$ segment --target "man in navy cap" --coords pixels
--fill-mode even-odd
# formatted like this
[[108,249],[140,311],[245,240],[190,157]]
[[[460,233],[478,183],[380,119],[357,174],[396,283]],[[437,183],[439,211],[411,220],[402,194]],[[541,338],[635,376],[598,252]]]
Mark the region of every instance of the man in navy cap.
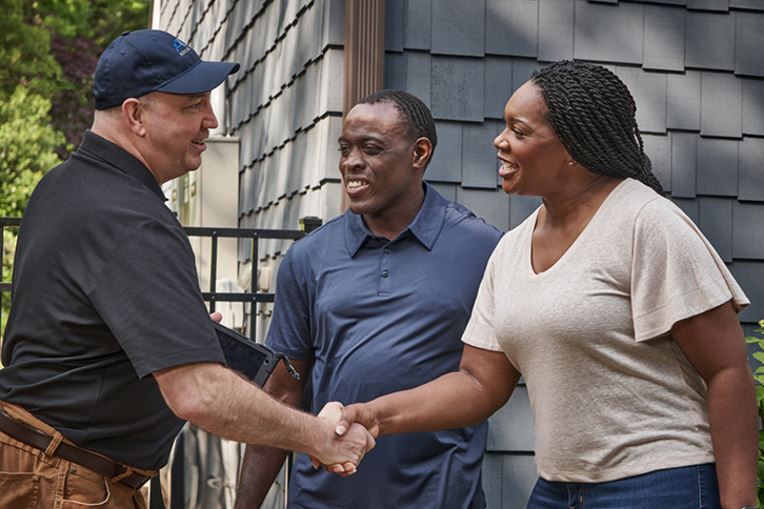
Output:
[[41,179],[25,211],[16,252],[12,306],[3,343],[0,392],[0,507],[60,507],[68,501],[78,506],[145,507],[138,490],[167,460],[172,442],[185,420],[229,439],[304,451],[328,464],[344,463],[350,473],[374,440],[359,426],[349,440],[336,440],[330,423],[281,405],[226,367],[214,329],[201,297],[192,250],[180,224],[165,205],[160,184],[198,168],[209,131],[218,125],[210,104],[210,92],[240,67],[235,63],[202,61],[189,46],[167,33],[150,29],[121,34],[100,57],[94,79],[96,110],[92,129],[87,131],[77,152]]

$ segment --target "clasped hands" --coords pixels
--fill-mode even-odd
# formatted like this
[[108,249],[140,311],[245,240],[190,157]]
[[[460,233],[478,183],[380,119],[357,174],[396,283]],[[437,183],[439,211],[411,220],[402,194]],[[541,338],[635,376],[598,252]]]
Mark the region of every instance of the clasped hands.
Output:
[[[379,433],[379,427],[371,411],[366,404],[356,404],[345,407],[340,402],[328,402],[318,415],[319,419],[332,426],[335,437],[328,445],[337,447],[333,455],[324,457],[320,459],[315,456],[310,456],[314,468],[322,467],[326,470],[344,477],[354,474],[364,455],[375,446],[375,440]],[[342,458],[338,462],[335,458]]]

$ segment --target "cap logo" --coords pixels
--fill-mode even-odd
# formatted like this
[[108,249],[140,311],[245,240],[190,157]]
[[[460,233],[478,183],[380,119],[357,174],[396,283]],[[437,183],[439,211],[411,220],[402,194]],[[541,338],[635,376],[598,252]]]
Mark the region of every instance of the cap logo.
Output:
[[173,45],[176,51],[181,57],[188,53],[190,49],[187,44],[176,38],[176,39],[173,40]]

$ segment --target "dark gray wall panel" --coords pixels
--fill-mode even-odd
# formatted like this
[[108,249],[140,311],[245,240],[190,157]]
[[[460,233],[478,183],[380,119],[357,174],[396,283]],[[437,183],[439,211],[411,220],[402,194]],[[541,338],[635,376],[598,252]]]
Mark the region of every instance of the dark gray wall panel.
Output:
[[318,114],[319,102],[319,94],[320,86],[322,61],[318,61],[308,66],[303,74],[297,78],[293,86],[295,89],[295,95],[298,99],[299,106],[298,110],[299,116],[298,124],[300,129],[304,130],[311,125]]
[[645,6],[644,44],[643,65],[645,69],[684,71],[685,47],[685,9],[662,6]]
[[699,224],[699,201],[695,199],[691,199],[673,198],[672,196],[672,201],[678,206],[682,209],[682,210],[695,224]]
[[667,128],[672,129],[700,130],[701,78],[701,72],[688,70],[685,74],[667,74]]
[[535,210],[541,205],[541,199],[538,197],[528,196],[512,195],[509,197],[510,207],[510,229],[515,227],[520,224]]
[[408,51],[405,53],[406,61],[406,86],[405,90],[421,99],[427,105],[431,105],[431,57],[429,53],[421,52]]
[[703,72],[701,78],[701,135],[708,136],[733,137],[738,138],[742,137],[742,81],[730,73],[719,73]]
[[753,10],[764,11],[764,3],[760,0],[729,0],[729,6],[734,8],[747,9]]
[[735,41],[734,37],[735,23],[734,16],[729,14],[689,11],[687,15],[685,65],[689,67],[722,70],[734,70],[734,59]]
[[697,176],[697,194],[702,195],[735,197],[738,191],[737,174],[738,142],[734,140],[730,140],[700,137],[698,141]]
[[471,58],[432,56],[432,64],[431,107],[433,116],[438,119],[477,121],[483,121],[484,99],[484,60]]
[[579,59],[613,62],[641,64],[643,53],[643,20],[644,8],[643,4],[625,3],[615,5],[593,4],[583,0],[576,0],[575,10],[574,58]]
[[641,132],[666,133],[667,78],[664,73],[643,71],[640,67],[630,67],[616,66],[616,73],[627,86],[635,100],[637,108],[636,115],[639,128]]
[[329,45],[344,45],[344,0],[317,0],[323,3],[323,12],[322,49]]
[[764,77],[764,14],[739,12],[735,14],[736,20],[735,72],[735,74]]
[[400,53],[385,53],[384,74],[384,87],[390,89],[405,89],[406,87],[407,60],[405,55]]
[[[735,200],[733,211],[734,224],[733,243],[733,254],[736,259],[741,259],[764,260],[764,204],[760,203],[742,203]],[[760,280],[761,284],[764,280]],[[763,315],[760,319],[764,319]]]
[[404,37],[404,14],[406,0],[386,0],[385,5],[385,31],[384,42],[386,51],[394,51],[398,52],[403,51]]
[[542,67],[540,63],[535,60],[531,60],[513,59],[512,80],[512,88],[507,95],[505,101],[506,102],[514,91],[515,91],[526,82],[534,71]]
[[496,149],[493,145],[493,140],[497,133],[498,127],[495,121],[487,120],[483,124],[467,123],[463,124],[462,137],[463,141],[462,152],[462,186],[467,187],[475,187],[495,190],[497,186],[497,172],[498,164],[496,154]]
[[429,50],[431,46],[432,20],[431,14],[432,6],[432,0],[415,0],[406,2],[405,15],[404,41],[403,41],[405,49],[414,49]]
[[751,302],[751,304],[738,315],[741,321],[750,323],[760,321],[764,316],[764,287],[761,283],[764,279],[764,262],[752,261],[736,261],[730,267],[731,271]]
[[687,5],[688,9],[715,11],[725,12],[728,11],[729,3],[728,5],[729,0],[687,0]]
[[503,487],[503,454],[499,453],[486,453],[483,460],[482,471],[482,484],[487,508],[501,508]]
[[[734,199],[702,197],[698,199],[699,203],[699,226],[705,235],[725,262],[732,262],[732,257],[733,203]],[[739,225],[736,219],[735,226]]]
[[507,452],[514,451],[532,452],[534,447],[533,424],[533,414],[528,398],[526,386],[517,386],[508,403],[489,418],[489,431],[485,450],[494,452],[499,451]]
[[668,5],[673,5],[686,6],[688,0],[641,0],[645,3],[661,4]]
[[575,3],[569,0],[539,0],[539,33],[543,35],[538,40],[538,59],[542,61],[554,61],[573,58],[574,13]]
[[330,116],[320,120],[317,125],[319,132],[319,138],[318,151],[319,157],[316,161],[317,171],[317,179],[310,183],[312,185],[317,185],[327,179],[337,179],[340,177],[338,168],[340,155],[338,150],[337,141],[341,134],[342,128],[342,119],[337,116]]
[[[764,201],[764,138],[758,138],[744,137],[739,144],[739,165],[738,169],[739,181],[739,187],[738,198],[741,200],[747,200]],[[759,212],[762,214],[761,221],[764,225],[764,208]],[[762,251],[761,256],[764,260],[764,251]]]
[[743,134],[764,135],[764,80],[742,78],[743,107]]
[[538,42],[538,0],[486,0],[485,52],[489,54],[536,57]]
[[484,118],[503,119],[503,111],[512,90],[512,60],[505,57],[498,57],[486,56],[485,61],[485,91]]
[[642,134],[645,153],[650,157],[652,164],[652,171],[661,183],[666,192],[670,192],[672,187],[671,164],[671,145],[669,135],[662,135]]
[[512,454],[504,456],[503,474],[504,484],[502,495],[502,507],[508,509],[522,508],[526,507],[529,496],[537,480],[536,467],[533,455]]
[[255,207],[254,198],[255,194],[254,186],[255,180],[253,168],[249,168],[240,173],[240,185],[241,187],[240,192],[239,209],[241,214],[247,214],[252,212]]
[[672,198],[695,198],[696,194],[697,135],[695,133],[675,132],[670,133],[671,143],[671,192]]
[[462,129],[461,124],[454,122],[441,122],[437,121],[436,126],[438,137],[438,145],[431,161],[426,171],[426,176],[428,180],[439,182],[461,182],[462,174],[461,162],[462,150]]
[[462,204],[472,211],[487,222],[502,231],[508,230],[509,216],[509,203],[507,195],[502,190],[476,189],[469,189],[461,187],[457,187],[456,201]]
[[331,48],[324,53],[324,57],[321,61],[321,87],[318,98],[318,116],[328,112],[342,113],[342,87],[338,82],[341,78],[345,64],[344,61],[344,55],[341,49]]
[[451,55],[470,56],[484,56],[485,20],[485,0],[473,0],[466,2],[459,0],[438,0],[432,3],[432,36],[431,47],[432,53]]

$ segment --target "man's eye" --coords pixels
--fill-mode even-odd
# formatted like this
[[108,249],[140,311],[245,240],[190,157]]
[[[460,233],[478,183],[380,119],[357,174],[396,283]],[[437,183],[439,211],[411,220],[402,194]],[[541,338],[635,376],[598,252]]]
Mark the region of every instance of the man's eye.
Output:
[[338,147],[338,151],[342,154],[341,155],[345,157],[349,155],[351,150],[349,146],[345,145],[341,145]]
[[379,147],[366,145],[368,146],[364,146],[364,152],[368,154],[373,155],[380,153],[383,150]]
[[521,139],[525,137],[527,137],[526,136],[523,132],[516,129],[514,129],[513,132],[515,134],[516,138]]

